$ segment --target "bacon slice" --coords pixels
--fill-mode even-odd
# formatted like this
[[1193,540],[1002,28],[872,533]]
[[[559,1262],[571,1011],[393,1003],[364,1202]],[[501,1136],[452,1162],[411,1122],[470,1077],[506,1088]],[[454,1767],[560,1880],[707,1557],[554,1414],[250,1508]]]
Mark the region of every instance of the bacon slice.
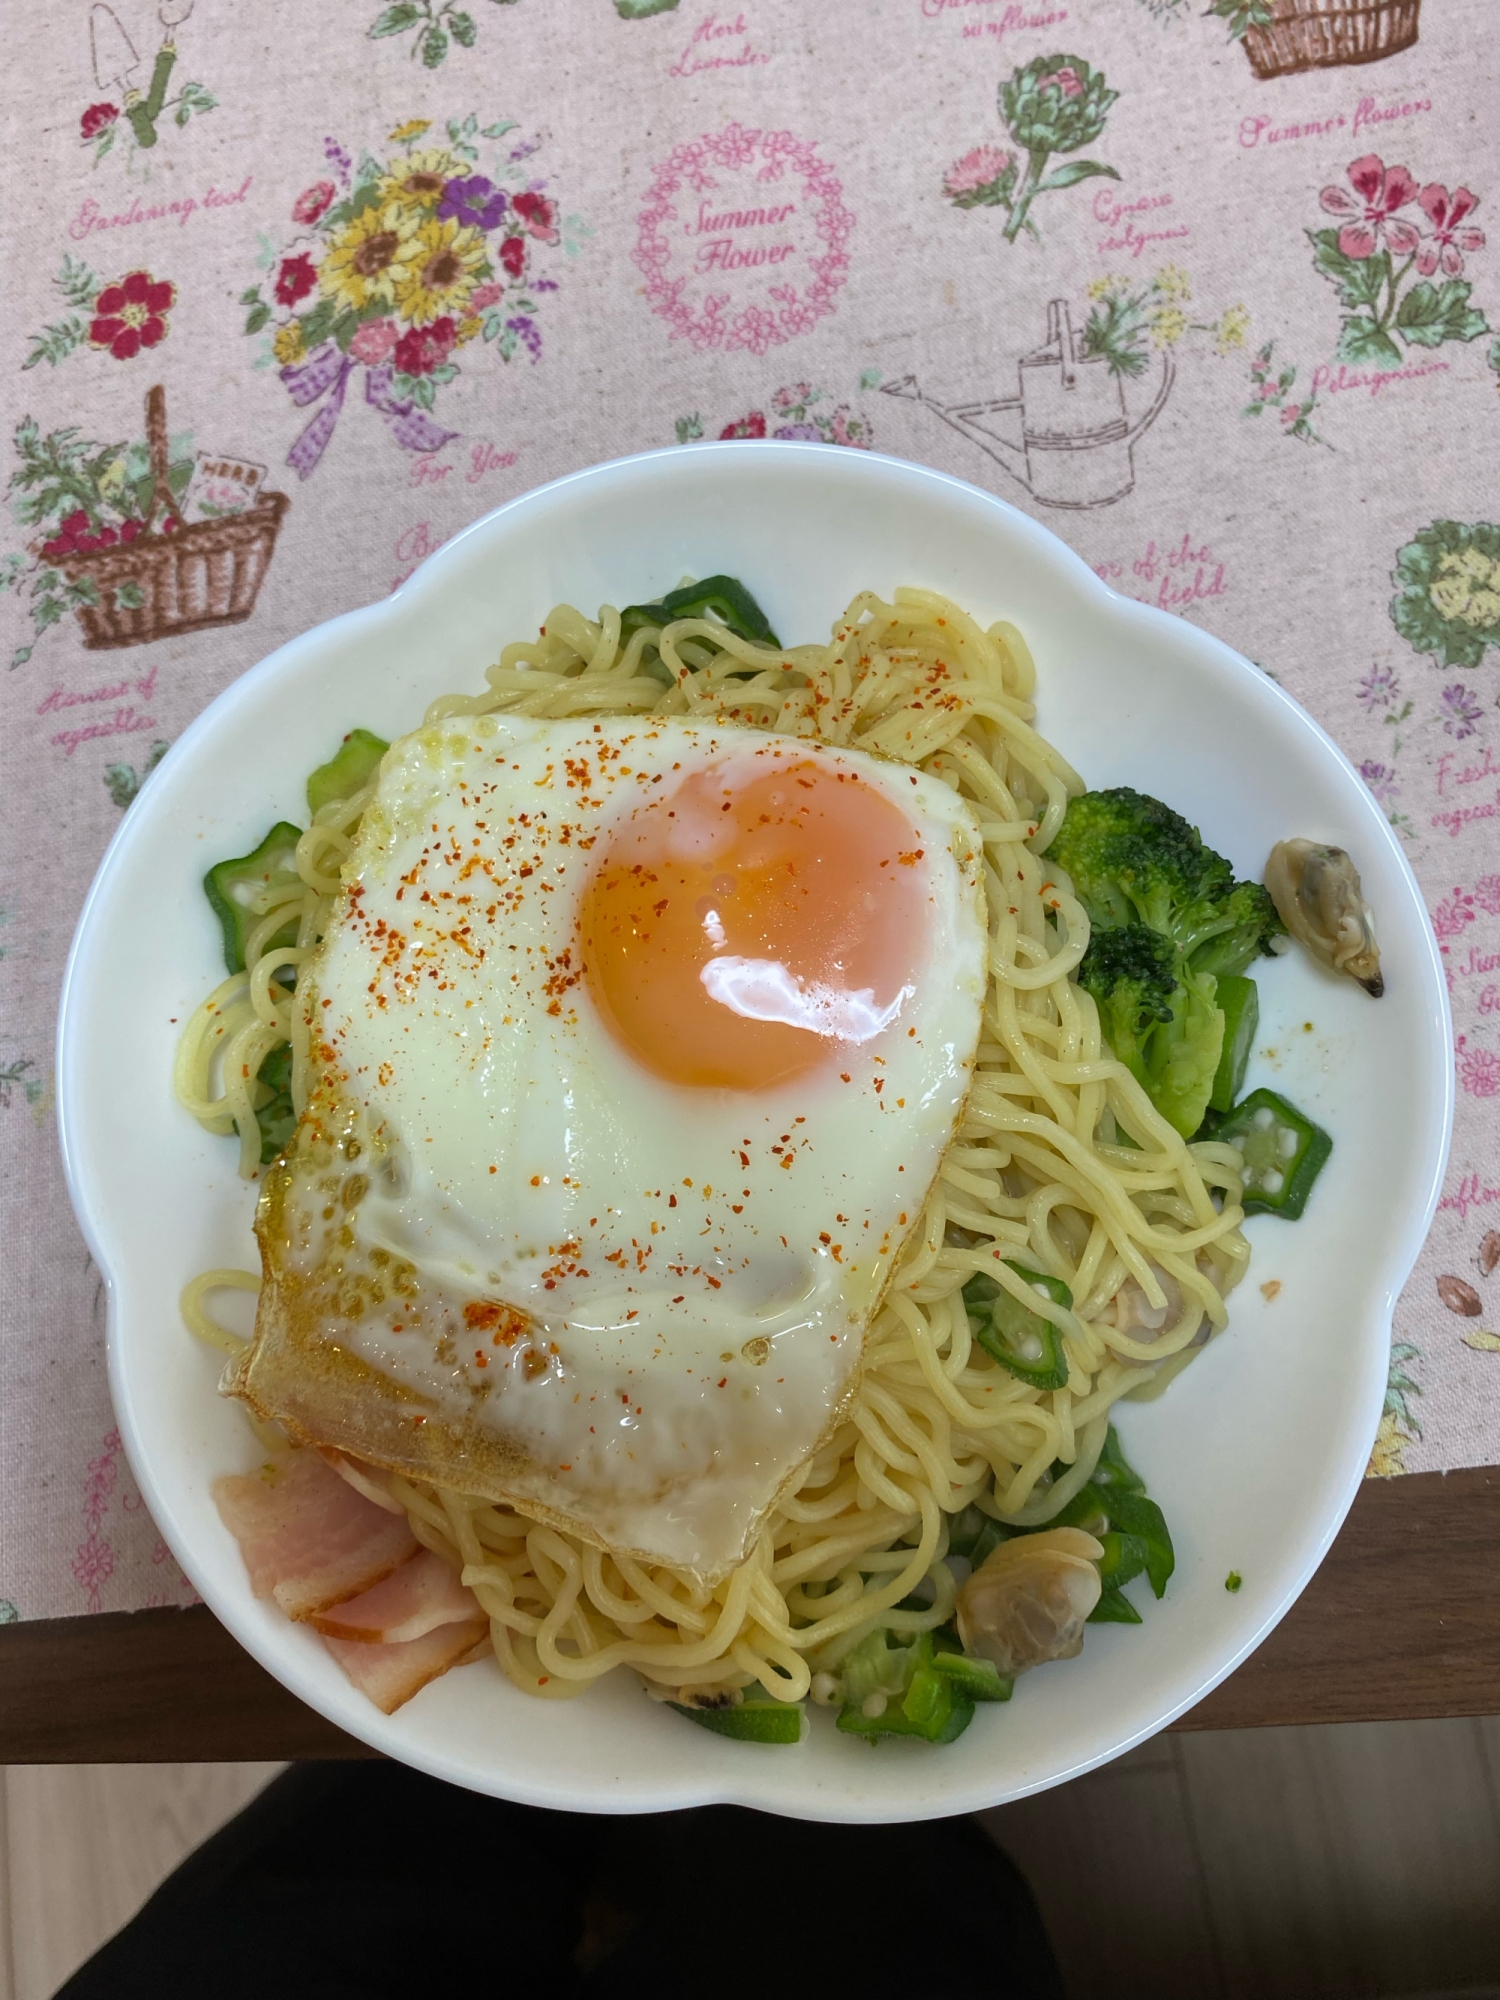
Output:
[[309,1622],[323,1635],[368,1644],[393,1644],[414,1641],[443,1626],[483,1617],[473,1593],[463,1586],[451,1564],[425,1548],[367,1592],[312,1614]]
[[398,1520],[358,1492],[312,1450],[293,1450],[269,1478],[261,1473],[220,1478],[212,1490],[222,1518],[238,1541],[256,1596],[273,1599],[293,1620],[302,1620],[370,1590],[417,1553],[418,1545],[403,1514]]
[[375,1644],[326,1636],[323,1641],[353,1683],[388,1716],[430,1682],[467,1658],[486,1640],[488,1621],[481,1617],[443,1625],[417,1638],[394,1644]]

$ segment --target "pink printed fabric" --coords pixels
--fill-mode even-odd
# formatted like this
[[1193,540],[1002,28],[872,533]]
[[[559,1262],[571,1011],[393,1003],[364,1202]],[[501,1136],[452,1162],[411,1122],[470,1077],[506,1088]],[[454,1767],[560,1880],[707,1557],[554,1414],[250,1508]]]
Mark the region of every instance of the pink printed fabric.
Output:
[[[1058,532],[1115,588],[1202,624],[1277,676],[1344,747],[1406,844],[1445,955],[1454,1007],[1458,1129],[1438,1223],[1395,1315],[1390,1395],[1372,1470],[1393,1473],[1500,1461],[1500,249],[1490,224],[1500,185],[1487,0],[1296,0],[1273,36],[1226,0],[866,0],[857,10],[781,0],[529,0],[461,12],[348,6],[300,15],[292,38],[263,9],[196,0],[166,43],[152,8],[71,14],[16,0],[0,87],[0,206],[7,307],[0,347],[0,816],[0,1620],[192,1601],[129,1476],[104,1381],[102,1289],[68,1208],[53,1119],[52,1039],[62,961],[92,870],[161,753],[232,679],[304,628],[385,594],[467,521],[545,480],[614,455],[701,437],[806,437],[926,461],[1003,496]],[[260,568],[191,627],[136,599],[132,564],[170,564],[176,535],[208,536],[232,514]],[[1025,454],[1015,438],[1018,367],[1065,320],[1093,368],[1076,451]],[[144,400],[164,388],[175,512],[150,513]]]

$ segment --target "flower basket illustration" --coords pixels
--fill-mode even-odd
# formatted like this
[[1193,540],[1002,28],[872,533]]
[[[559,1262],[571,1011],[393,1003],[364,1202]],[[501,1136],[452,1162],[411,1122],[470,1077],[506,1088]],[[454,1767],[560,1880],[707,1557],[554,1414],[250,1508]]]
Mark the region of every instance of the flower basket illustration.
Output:
[[1263,23],[1254,20],[1244,29],[1243,44],[1254,75],[1262,81],[1315,68],[1364,64],[1381,60],[1412,46],[1418,39],[1421,0],[1264,0],[1260,11],[1271,17]]
[[155,385],[146,397],[146,424],[154,491],[142,530],[134,539],[103,548],[58,554],[52,559],[71,585],[88,588],[96,602],[74,602],[87,649],[119,648],[245,620],[253,610],[289,500],[282,492],[263,490],[245,511],[190,523],[183,515],[171,490],[165,394]]

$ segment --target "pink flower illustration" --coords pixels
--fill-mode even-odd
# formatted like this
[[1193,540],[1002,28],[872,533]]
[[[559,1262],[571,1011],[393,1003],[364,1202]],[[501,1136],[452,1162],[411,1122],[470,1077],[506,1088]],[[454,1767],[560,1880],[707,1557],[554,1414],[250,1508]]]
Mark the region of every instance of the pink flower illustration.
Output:
[[1472,253],[1485,247],[1484,231],[1465,223],[1465,218],[1478,206],[1478,197],[1465,187],[1457,187],[1451,195],[1442,184],[1431,183],[1421,189],[1418,201],[1433,226],[1433,235],[1423,238],[1417,251],[1417,267],[1422,276],[1431,277],[1440,267],[1446,277],[1457,277],[1464,271],[1464,252]]
[[291,212],[293,220],[302,225],[315,225],[334,201],[337,191],[333,183],[325,180],[316,182],[302,192],[294,204]]
[[1284,427],[1288,427],[1295,423],[1303,414],[1303,407],[1299,404],[1290,404],[1280,410],[1280,419]]
[[1481,1048],[1469,1049],[1465,1046],[1467,1037],[1459,1036],[1457,1044],[1459,1077],[1463,1088],[1471,1094],[1483,1098],[1500,1097],[1500,1056],[1493,1051]]
[[85,1542],[78,1547],[70,1566],[76,1581],[85,1592],[89,1611],[98,1612],[102,1607],[101,1590],[113,1574],[115,1559],[111,1543],[91,1532]]
[[1500,874],[1489,874],[1479,878],[1475,883],[1473,892],[1475,901],[1490,915],[1500,916]]
[[1456,936],[1475,920],[1472,898],[1456,885],[1451,896],[1440,901],[1432,913],[1435,935],[1441,940]]
[[977,192],[998,182],[1011,166],[1013,156],[1005,149],[992,145],[982,145],[965,154],[950,167],[944,177],[943,190],[950,199]]
[[1421,239],[1416,224],[1396,214],[1418,196],[1418,185],[1404,164],[1386,169],[1377,155],[1367,155],[1350,164],[1348,172],[1355,194],[1333,185],[1323,187],[1319,198],[1322,209],[1332,215],[1347,218],[1338,235],[1338,247],[1344,256],[1360,261],[1371,256],[1384,245],[1395,255],[1404,256],[1416,253]]
[[398,335],[395,323],[387,319],[367,321],[357,329],[350,342],[350,352],[355,360],[369,367],[377,367],[390,356],[397,343]]
[[480,286],[474,293],[471,300],[471,309],[476,312],[480,312],[499,302],[504,295],[504,285],[492,282]]
[[1072,65],[1064,65],[1044,80],[1039,87],[1043,89],[1054,87],[1059,88],[1063,96],[1069,98],[1083,95],[1085,90],[1084,83]]
[[527,232],[536,239],[551,244],[561,240],[556,220],[556,204],[533,190],[516,195],[510,204]]

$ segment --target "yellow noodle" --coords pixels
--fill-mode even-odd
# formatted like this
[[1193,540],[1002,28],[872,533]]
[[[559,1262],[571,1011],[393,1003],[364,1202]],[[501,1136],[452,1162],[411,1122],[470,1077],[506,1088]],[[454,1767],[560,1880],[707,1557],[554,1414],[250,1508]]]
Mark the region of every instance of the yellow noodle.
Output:
[[[1113,1404],[1226,1319],[1224,1295],[1245,1271],[1239,1154],[1223,1144],[1186,1145],[1103,1045],[1094,1000],[1069,979],[1089,941],[1086,914],[1045,863],[1045,847],[1083,781],[1034,728],[1035,671],[1022,635],[1003,622],[986,630],[935,592],[898,589],[892,602],[861,592],[836,624],[829,646],[757,647],[702,619],[639,629],[621,646],[619,612],[555,608],[537,638],[505,646],[481,694],[443,696],[425,718],[499,711],[545,716],[628,713],[722,717],[922,765],[973,802],[985,847],[991,970],[974,1084],[965,1116],[868,1340],[852,1415],[780,1502],[744,1563],[710,1591],[686,1574],[608,1554],[523,1513],[383,1474],[421,1541],[456,1566],[489,1617],[495,1660],[515,1685],[544,1698],[567,1698],[624,1664],[662,1694],[698,1696],[755,1685],[796,1700],[870,1630],[928,1630],[951,1615],[956,1583],[946,1560],[949,1516],[971,1504],[1019,1525],[1051,1519],[1092,1474]],[[368,793],[323,807],[296,848],[303,892],[268,891],[249,939],[250,971],[222,983],[186,1025],[175,1071],[179,1098],[210,1131],[241,1133],[242,1171],[259,1173],[256,1069],[272,1048],[293,1041],[292,1100],[300,1112],[307,1087],[306,1034],[276,973],[296,965],[321,935]],[[981,1268],[1061,1328],[1069,1385],[1042,1392],[1006,1371],[973,1341],[960,1289]],[[1170,1279],[1183,1303],[1149,1339],[1114,1325],[1116,1295],[1130,1281],[1160,1311]],[[211,1272],[189,1286],[183,1312],[195,1332],[226,1350],[239,1344],[202,1307],[214,1284],[254,1284],[247,1273]],[[1073,1310],[1053,1307],[993,1259],[998,1248],[1058,1277],[1072,1290]],[[896,1610],[927,1579],[931,1604]],[[272,944],[296,918],[295,945]]]

